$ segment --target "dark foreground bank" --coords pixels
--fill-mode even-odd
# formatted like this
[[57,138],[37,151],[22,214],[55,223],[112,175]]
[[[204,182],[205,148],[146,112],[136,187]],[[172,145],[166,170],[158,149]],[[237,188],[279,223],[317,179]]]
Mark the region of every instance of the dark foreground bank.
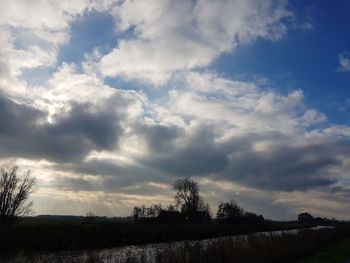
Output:
[[244,236],[215,238],[207,240],[189,241],[176,242],[157,244],[153,244],[145,246],[129,246],[120,248],[96,250],[91,249],[87,250],[71,251],[52,253],[27,253],[20,251],[15,255],[2,258],[2,262],[12,262],[41,263],[48,262],[52,263],[61,262],[73,262],[78,263],[97,262],[112,263],[116,262],[121,263],[191,263],[211,263],[242,262],[246,263],[283,262],[294,262],[309,255],[313,254],[317,251],[349,236],[350,232],[348,228],[340,227],[332,229],[311,230],[307,229],[298,231],[270,234],[263,233]]
[[104,222],[30,222],[8,226],[0,226],[0,255],[15,253],[18,251],[35,252],[48,251],[73,250],[108,248],[129,245],[138,245],[154,243],[187,240],[195,240],[223,236],[246,234],[255,232],[281,230],[308,227],[311,225],[302,224],[295,222],[267,222],[257,225],[240,225],[220,224],[216,223],[210,224],[158,224],[106,221]]

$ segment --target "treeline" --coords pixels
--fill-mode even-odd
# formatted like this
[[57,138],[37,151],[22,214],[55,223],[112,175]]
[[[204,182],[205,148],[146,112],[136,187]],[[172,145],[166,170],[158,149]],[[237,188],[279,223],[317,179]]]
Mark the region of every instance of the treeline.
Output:
[[217,218],[218,222],[221,222],[235,224],[261,224],[264,222],[264,218],[262,215],[258,215],[252,212],[248,212],[244,211],[244,209],[239,206],[232,200],[230,202],[226,203],[220,203],[218,207],[216,218]]
[[[208,203],[206,203],[200,193],[200,189],[198,183],[189,178],[176,180],[172,186],[172,189],[175,193],[175,203],[163,208],[161,204],[154,204],[148,207],[144,205],[133,207],[132,216],[135,222],[159,222],[163,223],[178,222],[185,222],[208,223],[212,222],[212,212]],[[218,206],[215,221],[220,223],[241,224],[262,224],[264,221],[264,217],[251,212],[243,211],[245,210],[232,200],[228,202],[221,202]]]
[[[160,213],[163,209],[161,204],[155,204],[148,207],[147,207],[144,205],[140,206],[142,207],[137,207],[137,206],[133,208],[132,217],[135,222],[141,220],[141,219],[152,218],[156,218]],[[172,211],[175,211],[175,207],[174,210]]]
[[305,212],[298,214],[298,221],[302,223],[312,224],[321,225],[333,225],[346,224],[350,224],[350,221],[340,220],[333,218],[330,219],[325,217],[321,218],[322,217],[315,217],[310,214],[310,213]]
[[[221,202],[218,206],[214,217],[209,205],[200,194],[200,189],[197,182],[190,178],[176,180],[172,185],[172,189],[175,193],[175,204],[171,204],[164,208],[161,203],[148,206],[143,205],[134,207],[132,213],[131,218],[136,222],[149,222],[172,223],[178,222],[205,223],[210,223],[212,222],[239,225],[260,225],[267,222],[266,221],[263,216],[250,211],[246,211],[233,200],[226,202]],[[305,212],[298,215],[297,221],[304,226],[325,225],[330,225],[349,224],[349,221],[341,221],[334,218],[328,219],[330,218],[313,217],[310,213]]]

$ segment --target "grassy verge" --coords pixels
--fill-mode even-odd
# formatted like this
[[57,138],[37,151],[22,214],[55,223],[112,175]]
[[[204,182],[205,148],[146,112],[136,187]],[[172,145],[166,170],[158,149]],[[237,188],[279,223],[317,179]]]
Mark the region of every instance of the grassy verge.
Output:
[[329,247],[322,249],[316,254],[299,261],[296,263],[344,263],[349,261],[350,259],[350,238],[341,241]]

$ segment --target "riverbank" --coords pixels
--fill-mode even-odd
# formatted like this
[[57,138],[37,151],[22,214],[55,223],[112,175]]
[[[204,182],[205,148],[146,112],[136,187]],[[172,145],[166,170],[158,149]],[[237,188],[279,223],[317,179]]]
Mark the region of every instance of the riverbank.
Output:
[[0,227],[0,255],[15,253],[18,251],[35,252],[72,250],[99,249],[117,247],[129,245],[141,245],[155,243],[188,240],[197,240],[211,238],[221,236],[227,236],[247,234],[256,232],[282,230],[309,227],[312,225],[301,224],[297,222],[274,222],[270,221],[257,225],[235,225],[214,223],[210,224],[154,224],[123,222],[47,222],[44,223],[36,222]]
[[306,229],[298,231],[289,231],[283,232],[277,231],[273,233],[259,233],[241,236],[222,237],[204,240],[163,243],[144,245],[146,246],[130,246],[108,249],[97,250],[65,251],[53,253],[26,253],[22,251],[13,256],[1,259],[1,262],[10,262],[43,263],[48,262],[52,263],[65,262],[86,263],[90,262],[101,263],[184,263],[210,263],[214,262],[218,263],[235,262],[253,263],[276,262],[294,262],[299,259],[312,254],[320,249],[336,242],[350,236],[350,229],[341,227],[331,229],[324,229],[314,230]]
[[[175,247],[170,245],[155,254],[155,263],[180,263],[184,262],[199,263],[207,263],[214,262],[218,263],[237,262],[251,263],[286,262],[294,262],[299,259],[314,253],[322,248],[350,236],[349,229],[339,229],[303,230],[296,233],[288,233],[264,235],[248,235],[248,237],[240,239],[232,238],[225,238],[216,240],[207,244],[199,243],[190,244],[186,243],[179,247]],[[320,261],[329,263],[332,261]]]

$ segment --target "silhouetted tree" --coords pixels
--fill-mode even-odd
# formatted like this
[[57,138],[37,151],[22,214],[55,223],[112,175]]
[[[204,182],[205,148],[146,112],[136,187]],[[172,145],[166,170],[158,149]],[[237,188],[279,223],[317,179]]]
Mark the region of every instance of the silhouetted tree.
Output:
[[203,199],[201,198],[200,197],[201,203],[200,201],[199,211],[207,212],[207,213],[211,218],[212,216],[211,208],[209,203],[205,203]]
[[217,214],[217,218],[222,221],[225,222],[237,224],[253,224],[255,225],[260,224],[264,222],[264,218],[262,215],[258,215],[252,212],[245,212],[244,209],[239,206],[235,201],[231,200],[230,202],[226,203],[220,203],[218,207]]
[[264,217],[262,215],[258,215],[252,212],[245,212],[243,218],[243,222],[247,224],[260,224],[264,222]]
[[86,214],[85,218],[86,222],[92,223],[96,220],[96,216],[92,211],[88,211]]
[[89,211],[86,213],[86,217],[96,217],[96,215],[91,211]]
[[167,206],[165,210],[168,211],[177,211],[175,206],[171,204]]
[[135,221],[148,219],[156,218],[162,210],[162,208],[161,204],[155,204],[148,207],[147,208],[144,204],[140,207],[134,207],[133,209],[132,216],[134,220]]
[[153,217],[157,217],[162,209],[162,208],[161,204],[155,204],[147,208],[146,209],[146,216],[150,218]]
[[198,183],[193,180],[189,178],[184,178],[186,179],[180,179],[176,180],[172,186],[172,188],[175,193],[175,197],[176,205],[181,207],[181,211],[186,211],[195,212],[199,211],[201,200],[199,193],[199,188]]
[[4,168],[0,169],[0,224],[11,223],[19,216],[23,216],[28,214],[31,210],[32,204],[33,203],[28,200],[33,190],[35,183],[35,179],[30,174],[30,170],[20,176],[18,166],[11,166],[13,167]]
[[244,211],[235,201],[231,200],[230,202],[224,203],[221,202],[218,207],[217,214],[217,218],[220,219],[233,219],[242,218],[244,214]]

